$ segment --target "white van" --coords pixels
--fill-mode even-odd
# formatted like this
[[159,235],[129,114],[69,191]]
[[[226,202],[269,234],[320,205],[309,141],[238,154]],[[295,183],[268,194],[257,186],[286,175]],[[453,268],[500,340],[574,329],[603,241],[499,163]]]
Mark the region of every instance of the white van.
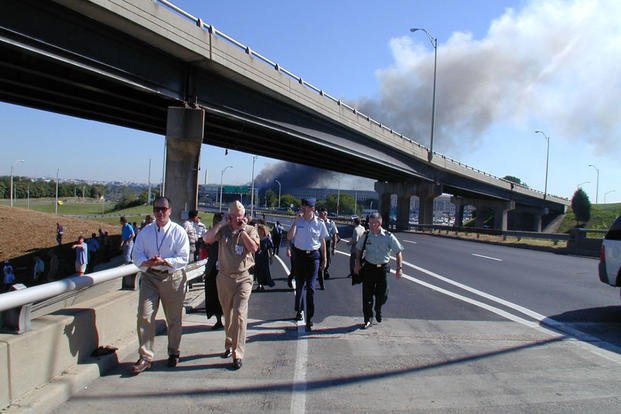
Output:
[[600,252],[599,273],[599,277],[601,282],[617,287],[621,286],[621,216],[619,216],[612,225],[603,239]]

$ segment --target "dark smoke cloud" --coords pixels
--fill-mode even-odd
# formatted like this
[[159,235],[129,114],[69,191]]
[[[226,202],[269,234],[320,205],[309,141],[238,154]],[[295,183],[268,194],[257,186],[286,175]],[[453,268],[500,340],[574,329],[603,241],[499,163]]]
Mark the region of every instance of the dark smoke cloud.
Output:
[[260,189],[264,189],[269,188],[277,190],[278,186],[275,182],[277,179],[281,184],[281,189],[283,193],[292,189],[320,187],[334,187],[334,179],[343,175],[341,174],[313,167],[283,161],[266,166],[258,175],[255,179],[255,186]]
[[[621,65],[621,2],[614,0],[550,0],[530,2],[520,11],[509,9],[492,23],[485,39],[477,40],[467,33],[454,33],[449,40],[438,44],[436,115],[433,150],[454,155],[476,148],[482,135],[497,124],[513,125],[550,125],[557,135],[569,142],[583,140],[589,143],[596,154],[619,155],[618,137],[621,130],[621,106],[617,103],[621,88],[618,72]],[[427,39],[422,35],[392,39],[391,47],[395,61],[394,66],[378,71],[380,92],[378,97],[361,99],[353,104],[363,112],[424,145],[429,145],[434,56]]]

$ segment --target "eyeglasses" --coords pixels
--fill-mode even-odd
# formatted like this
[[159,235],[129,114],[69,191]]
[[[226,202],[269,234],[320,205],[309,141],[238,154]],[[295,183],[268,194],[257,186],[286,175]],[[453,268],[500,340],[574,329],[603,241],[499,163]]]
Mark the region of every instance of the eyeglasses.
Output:
[[165,212],[170,209],[168,208],[170,207],[160,207],[154,206],[153,209],[154,212]]

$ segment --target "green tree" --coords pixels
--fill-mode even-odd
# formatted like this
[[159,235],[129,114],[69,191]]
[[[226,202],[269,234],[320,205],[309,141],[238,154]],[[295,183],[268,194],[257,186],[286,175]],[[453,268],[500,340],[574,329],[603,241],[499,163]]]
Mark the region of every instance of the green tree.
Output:
[[269,189],[265,191],[265,198],[267,206],[272,207],[276,207],[278,203],[278,196],[273,190]]
[[574,194],[571,201],[571,207],[576,219],[576,226],[584,225],[590,220],[591,216],[591,203],[589,199],[587,194],[579,187]]
[[525,187],[527,187],[529,186],[525,183],[519,178],[512,176],[508,175],[503,177],[504,180],[508,181],[521,185]]
[[338,215],[345,214],[353,214],[354,210],[355,200],[353,196],[349,194],[343,193],[339,195],[332,195],[328,196],[324,205],[328,210],[328,211],[336,213],[338,211]]
[[297,209],[300,205],[300,199],[297,198],[290,194],[283,194],[285,195],[281,195],[281,207],[285,207],[290,208],[293,204],[293,210]]

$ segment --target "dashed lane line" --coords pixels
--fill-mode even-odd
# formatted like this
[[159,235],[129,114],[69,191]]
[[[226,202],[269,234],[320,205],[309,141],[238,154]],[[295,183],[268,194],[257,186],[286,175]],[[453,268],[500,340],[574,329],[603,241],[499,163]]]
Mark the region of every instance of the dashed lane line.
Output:
[[[292,392],[290,409],[290,413],[293,414],[304,413],[306,408],[307,374],[306,370],[308,358],[308,341],[303,338],[304,329],[304,325],[303,321],[296,321],[297,326],[298,338],[301,339],[296,342],[296,361],[295,365]],[[273,256],[278,260],[288,276],[290,269],[278,255]],[[295,296],[295,280],[292,281],[294,288],[293,293]]]
[[503,259],[497,258],[492,257],[478,254],[474,253],[472,253],[472,255],[478,257],[490,260],[499,261],[503,261]]

